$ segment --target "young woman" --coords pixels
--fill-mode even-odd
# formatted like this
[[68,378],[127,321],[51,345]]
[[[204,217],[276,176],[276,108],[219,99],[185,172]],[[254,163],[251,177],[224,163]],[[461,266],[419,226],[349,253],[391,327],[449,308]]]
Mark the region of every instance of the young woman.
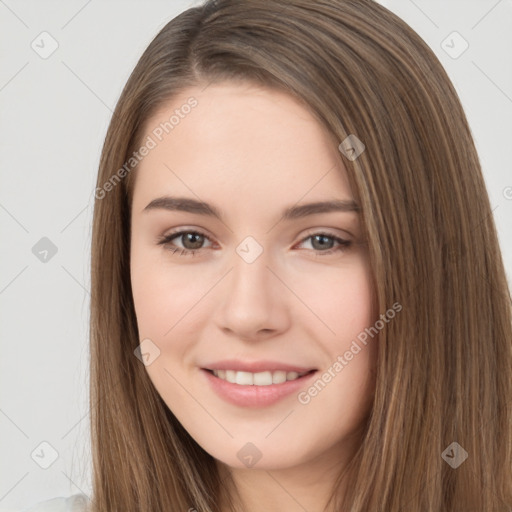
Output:
[[456,92],[437,58],[420,37],[395,15],[371,0],[216,0],[186,11],[165,26],[145,51],[122,92],[106,137],[97,181],[92,250],[91,337],[91,405],[94,481],[88,511],[243,511],[510,511],[512,507],[511,441],[512,335],[510,297],[490,206],[473,140]]

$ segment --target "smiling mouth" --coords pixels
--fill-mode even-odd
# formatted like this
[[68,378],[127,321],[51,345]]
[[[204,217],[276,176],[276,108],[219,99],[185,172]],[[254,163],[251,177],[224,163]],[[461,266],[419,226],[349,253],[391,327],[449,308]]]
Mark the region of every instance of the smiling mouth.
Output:
[[297,380],[316,371],[315,369],[300,373],[292,371],[288,372],[282,370],[274,371],[266,371],[254,373],[243,371],[227,370],[215,369],[217,370],[204,369],[216,377],[227,382],[244,386],[269,386],[275,384],[281,384],[290,381]]

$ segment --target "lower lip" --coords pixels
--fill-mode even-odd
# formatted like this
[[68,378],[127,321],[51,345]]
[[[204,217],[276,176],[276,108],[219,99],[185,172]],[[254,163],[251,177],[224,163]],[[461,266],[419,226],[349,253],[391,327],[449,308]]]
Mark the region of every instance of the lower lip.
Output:
[[201,369],[213,390],[222,398],[228,402],[237,406],[244,407],[263,407],[272,405],[285,397],[298,392],[317,372],[315,371],[291,381],[286,381],[280,384],[273,384],[265,386],[249,385],[242,385],[231,383],[217,377],[207,370]]

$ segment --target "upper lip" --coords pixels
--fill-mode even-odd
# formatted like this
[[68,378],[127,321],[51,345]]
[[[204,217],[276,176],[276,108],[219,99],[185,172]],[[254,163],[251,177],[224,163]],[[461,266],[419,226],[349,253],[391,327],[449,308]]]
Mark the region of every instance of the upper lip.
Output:
[[281,371],[302,373],[317,369],[310,367],[299,366],[273,361],[266,361],[262,360],[258,361],[242,361],[233,359],[231,360],[224,360],[205,365],[203,368],[209,370],[228,370],[243,371],[252,373],[256,373],[266,371]]

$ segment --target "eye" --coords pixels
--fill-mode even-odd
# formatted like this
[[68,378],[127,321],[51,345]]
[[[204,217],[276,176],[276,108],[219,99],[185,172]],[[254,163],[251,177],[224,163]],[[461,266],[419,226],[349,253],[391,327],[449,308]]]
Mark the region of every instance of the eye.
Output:
[[[179,255],[193,255],[198,250],[202,250],[205,241],[209,241],[211,245],[211,240],[204,234],[200,232],[191,230],[185,230],[173,233],[164,236],[159,239],[158,244],[162,245],[168,249],[173,253],[179,252]],[[176,246],[173,240],[181,240],[181,246]]]
[[[200,251],[213,245],[210,238],[201,232],[193,230],[182,230],[182,231],[171,233],[160,238],[158,244],[163,246],[174,254],[178,252],[180,256],[194,255],[196,251]],[[329,233],[320,232],[311,234],[302,240],[299,245],[301,245],[310,240],[311,249],[320,256],[328,255],[346,250],[351,246],[352,242]],[[209,246],[202,246],[206,241],[210,242]],[[176,246],[175,240],[179,241],[182,243]]]
[[332,234],[319,232],[312,234],[302,240],[301,244],[307,241],[311,241],[311,248],[321,256],[327,255],[346,250],[352,243],[351,241],[343,239]]

